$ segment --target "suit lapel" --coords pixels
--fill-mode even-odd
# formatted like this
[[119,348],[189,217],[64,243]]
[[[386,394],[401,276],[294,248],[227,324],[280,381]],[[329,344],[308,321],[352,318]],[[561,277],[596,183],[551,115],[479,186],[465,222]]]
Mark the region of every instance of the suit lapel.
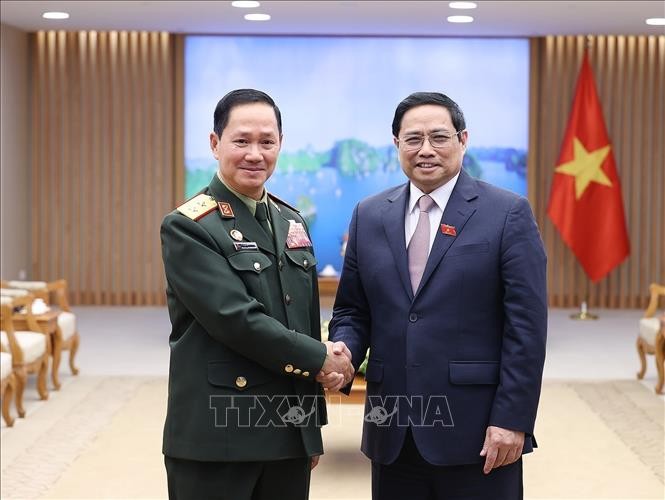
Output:
[[437,230],[435,239],[418,289],[416,295],[421,291],[426,284],[456,238],[460,235],[466,224],[475,211],[470,201],[478,197],[475,187],[475,182],[463,169],[454,188],[444,211],[440,224],[445,224],[454,228],[456,232],[456,236],[443,234],[441,230]]
[[215,174],[209,186],[210,193],[217,202],[225,202],[230,204],[233,211],[234,218],[224,219],[229,221],[229,226],[241,232],[243,236],[243,240],[256,242],[257,246],[267,253],[275,254],[272,241],[249,210],[246,205],[223,184]]
[[408,183],[393,192],[387,199],[385,208],[382,214],[382,221],[385,234],[392,252],[397,270],[404,289],[408,296],[412,299],[413,295],[408,267],[408,261],[406,249],[404,223],[409,189]]

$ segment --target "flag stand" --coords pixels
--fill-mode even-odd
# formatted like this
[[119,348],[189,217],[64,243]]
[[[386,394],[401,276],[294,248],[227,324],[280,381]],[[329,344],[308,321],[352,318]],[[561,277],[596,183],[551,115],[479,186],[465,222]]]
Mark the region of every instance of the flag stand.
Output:
[[587,301],[582,301],[580,308],[580,312],[576,313],[570,315],[570,318],[576,320],[598,320],[598,315],[588,312],[587,307]]
[[[584,299],[581,303],[579,312],[570,315],[570,318],[576,320],[598,320],[598,315],[588,312],[587,303]],[[588,299],[589,291],[589,281],[585,278],[585,290],[584,297]]]

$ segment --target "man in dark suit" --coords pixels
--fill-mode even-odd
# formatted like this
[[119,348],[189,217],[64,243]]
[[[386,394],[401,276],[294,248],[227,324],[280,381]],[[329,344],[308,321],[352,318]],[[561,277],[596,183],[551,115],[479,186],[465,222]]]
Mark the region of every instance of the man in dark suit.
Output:
[[456,103],[442,93],[413,93],[398,105],[392,129],[402,168],[410,182],[359,202],[353,213],[342,273],[330,325],[330,339],[347,344],[357,369],[370,347],[366,376],[367,394],[362,450],[372,461],[373,499],[473,499],[510,500],[522,498],[522,455],[535,447],[533,432],[544,364],[547,320],[546,295],[546,255],[527,199],[471,178],[461,167],[468,139],[464,116]]
[[172,324],[168,403],[163,445],[170,498],[181,500],[197,499],[252,500],[284,498],[305,500],[308,496],[310,471],[323,451],[320,428],[327,420],[320,381],[333,388],[341,386],[354,372],[347,357],[329,343],[321,343],[316,261],[305,223],[298,211],[267,192],[263,185],[274,171],[282,139],[280,110],[267,94],[250,88],[232,91],[218,102],[214,115],[214,131],[210,135],[210,145],[219,169],[207,188],[165,217],[161,230],[169,312]]

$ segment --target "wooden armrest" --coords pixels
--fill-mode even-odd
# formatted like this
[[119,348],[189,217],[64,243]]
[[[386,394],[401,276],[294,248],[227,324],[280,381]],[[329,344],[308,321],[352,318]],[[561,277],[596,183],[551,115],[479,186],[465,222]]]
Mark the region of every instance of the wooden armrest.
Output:
[[655,283],[652,283],[649,288],[651,296],[650,297],[650,301],[646,311],[644,317],[653,317],[655,314],[658,307],[659,298],[665,294],[665,286],[660,285]]
[[56,302],[58,306],[61,310],[69,312],[70,308],[68,303],[67,292],[67,280],[62,279],[51,282],[47,284],[47,289],[49,293],[54,293],[56,298]]
[[0,308],[0,328],[5,332],[9,346],[9,351],[12,356],[12,361],[14,365],[23,363],[23,353],[15,337],[12,319],[12,315],[13,311],[11,306],[7,305],[2,305]]
[[[24,320],[27,322],[29,330],[36,332],[42,332],[32,312],[32,304],[35,298],[33,294],[27,294],[29,295],[18,297],[14,297],[13,296],[11,306],[5,306],[10,308],[10,310],[21,307],[25,307],[25,313],[13,314],[9,317],[13,319],[19,319]],[[12,327],[13,329],[13,322]]]

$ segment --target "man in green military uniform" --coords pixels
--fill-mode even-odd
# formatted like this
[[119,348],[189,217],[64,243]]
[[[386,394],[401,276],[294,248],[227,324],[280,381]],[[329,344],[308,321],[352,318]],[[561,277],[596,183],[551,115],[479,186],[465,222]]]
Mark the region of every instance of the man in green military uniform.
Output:
[[166,216],[161,226],[162,249],[167,282],[167,299],[172,328],[168,404],[163,446],[170,499],[212,499],[251,500],[281,498],[307,499],[310,471],[323,451],[320,428],[327,421],[322,386],[337,390],[353,376],[348,352],[330,343],[320,343],[320,321],[316,261],[305,223],[298,211],[267,192],[263,186],[274,170],[282,141],[281,114],[270,96],[257,90],[243,89],[231,92],[218,102],[214,115],[214,132],[210,134],[210,145],[219,170],[207,188]]

